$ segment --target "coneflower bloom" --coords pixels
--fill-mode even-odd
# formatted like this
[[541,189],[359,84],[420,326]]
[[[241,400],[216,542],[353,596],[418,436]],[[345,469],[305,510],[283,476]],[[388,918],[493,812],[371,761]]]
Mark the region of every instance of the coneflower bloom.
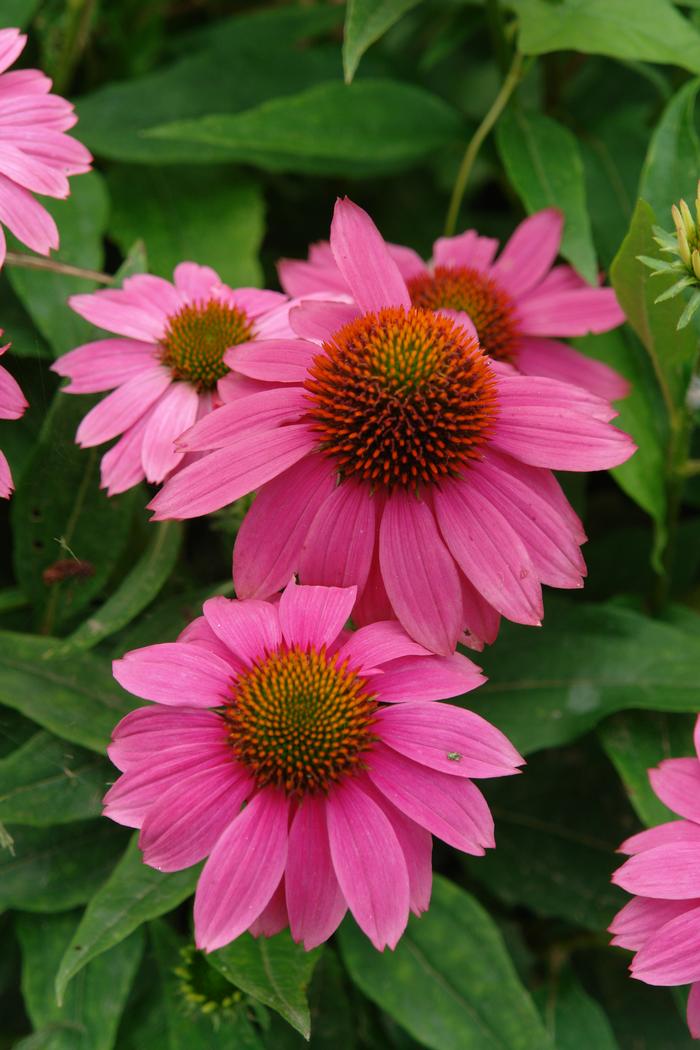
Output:
[[[5,367],[0,366],[0,419],[13,420],[20,418],[28,406],[27,402],[17,382]],[[7,498],[11,495],[14,486],[10,468],[6,456],[0,450],[0,497]],[[4,355],[9,347],[9,343],[0,347],[0,356]]]
[[230,289],[212,268],[185,261],[175,268],[174,283],[153,275],[137,275],[126,279],[122,288],[72,296],[68,303],[86,320],[118,336],[86,344],[59,358],[51,368],[72,381],[63,391],[78,394],[113,391],[83,418],[75,438],[82,447],[93,447],[123,435],[102,459],[102,486],[112,495],[122,492],[144,479],[157,484],[181,465],[185,455],[174,447],[175,438],[228,397],[224,351],[241,342],[289,334],[287,297],[280,293],[252,288]]
[[[90,171],[92,155],[80,142],[65,134],[77,121],[72,104],[59,96],[50,93],[51,80],[40,71],[32,69],[6,72],[24,49],[27,37],[16,28],[0,29],[0,220],[22,243],[44,256],[59,245],[59,235],[53,218],[32,194],[62,199],[70,195],[68,177]],[[4,232],[0,224],[0,266],[4,261],[6,249]]]
[[172,478],[151,503],[156,518],[186,518],[211,512],[256,489],[261,489],[238,534],[234,554],[235,593],[246,598],[275,594],[297,570],[303,583],[358,587],[357,623],[396,617],[411,636],[435,652],[451,653],[466,627],[472,645],[495,638],[500,614],[520,623],[538,624],[542,616],[541,582],[560,587],[580,587],[585,566],[578,548],[585,538],[580,523],[548,468],[580,471],[607,468],[625,461],[635,449],[629,437],[607,423],[614,414],[607,402],[583,389],[549,379],[520,375],[485,355],[463,322],[412,304],[405,282],[368,214],[347,200],[337,203],[330,244],[355,302],[304,302],[289,313],[299,338],[243,344],[225,356],[238,377],[261,384],[200,422],[181,440],[182,451],[213,450]]
[[[388,244],[387,248],[405,280],[414,306],[466,313],[474,324],[482,349],[494,359],[514,366],[522,373],[552,378],[579,385],[611,401],[627,395],[630,384],[606,364],[589,358],[559,339],[608,331],[624,322],[624,315],[611,288],[591,287],[568,265],[554,265],[562,239],[563,217],[557,209],[545,209],[524,220],[516,229],[496,260],[498,241],[469,230],[457,236],[439,238],[434,244],[432,262],[427,265],[416,252],[406,247]],[[327,241],[310,247],[308,261],[282,259],[278,266],[281,285],[292,296],[302,296],[322,292],[348,293],[349,286]]]
[[613,882],[635,896],[616,916],[610,928],[614,944],[635,952],[630,969],[633,977],[650,985],[665,986],[691,985],[687,1009],[688,1024],[693,1038],[700,1038],[700,759],[700,717],[695,726],[695,757],[668,759],[648,773],[652,787],[658,798],[681,818],[646,830],[627,839],[619,849],[630,857],[613,876]]
[[469,854],[480,855],[494,843],[492,819],[487,804],[471,779],[513,774],[523,761],[502,733],[471,711],[435,701],[467,692],[484,681],[477,668],[464,656],[435,657],[407,636],[396,622],[377,622],[353,633],[343,630],[355,601],[355,588],[307,587],[290,583],[277,603],[213,598],[175,644],[157,644],[131,652],[114,664],[114,675],[125,689],[156,704],[133,711],[116,728],[108,754],[123,774],[105,796],[105,814],[120,823],[141,829],[139,841],[146,863],[163,871],[180,870],[208,857],[197,886],[194,910],[196,944],[207,951],[219,948],[246,931],[270,936],[289,925],[293,937],[310,949],[328,939],[349,909],[377,949],[397,945],[411,910],[418,915],[429,906],[432,835]]

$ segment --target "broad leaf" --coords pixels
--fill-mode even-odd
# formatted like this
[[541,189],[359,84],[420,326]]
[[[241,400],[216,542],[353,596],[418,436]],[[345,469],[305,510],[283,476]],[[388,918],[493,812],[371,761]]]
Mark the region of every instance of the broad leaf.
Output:
[[432,899],[428,912],[418,919],[411,917],[408,928],[393,952],[378,953],[352,920],[346,920],[340,931],[340,949],[351,976],[364,994],[374,1001],[424,1046],[436,1050],[545,1050],[552,1046],[531,999],[519,981],[495,924],[473,897],[438,875],[434,880]]
[[320,949],[309,952],[292,941],[290,933],[286,930],[272,938],[255,938],[246,933],[226,947],[211,953],[207,960],[234,985],[277,1012],[308,1040],[310,1031],[310,1019],[307,992],[312,973],[320,955]]
[[40,4],[40,0],[3,0],[2,16],[3,26],[14,26],[22,28],[28,24],[32,18]]
[[259,285],[262,277],[258,253],[264,230],[262,194],[258,185],[250,176],[222,167],[173,168],[166,171],[158,167],[115,166],[108,174],[108,184],[113,198],[109,232],[124,251],[139,237],[145,241],[151,271],[172,280],[173,267],[185,259],[212,266],[224,282],[234,286]]
[[409,10],[417,5],[422,0],[348,0],[344,29],[343,52],[343,64],[346,82],[351,83],[361,59],[366,50]]
[[599,1003],[586,992],[572,970],[568,968],[561,971],[555,970],[549,984],[538,990],[536,997],[557,1050],[609,1050],[619,1050],[619,1045],[603,1010]]
[[561,253],[590,284],[597,281],[597,266],[586,202],[584,170],[578,144],[574,135],[551,118],[536,112],[527,112],[512,106],[502,116],[497,125],[496,136],[499,153],[509,178],[530,214],[548,206],[563,210],[565,222]]
[[56,995],[61,1000],[70,981],[93,959],[117,945],[143,923],[173,909],[194,891],[199,872],[198,867],[172,873],[162,873],[144,864],[135,834],[126,851],[106,882],[91,899],[61,959],[56,978]]
[[662,226],[672,227],[670,213],[671,205],[684,198],[690,203],[695,200],[700,169],[700,149],[695,112],[697,94],[700,87],[700,80],[694,79],[683,86],[668,104],[651,138],[640,182],[639,195],[650,204]]
[[118,1025],[143,952],[143,935],[139,931],[85,970],[81,981],[75,985],[61,1006],[57,1005],[53,992],[53,976],[75,922],[75,914],[53,916],[18,916],[17,928],[22,949],[22,989],[28,1014],[35,1027],[41,1030],[44,1026],[70,1024],[73,1035],[72,1046],[79,1050],[110,1050],[115,1046]]
[[42,731],[37,733],[21,747],[0,761],[0,822],[47,826],[66,823],[100,815],[101,801],[113,772],[111,765],[99,756]]

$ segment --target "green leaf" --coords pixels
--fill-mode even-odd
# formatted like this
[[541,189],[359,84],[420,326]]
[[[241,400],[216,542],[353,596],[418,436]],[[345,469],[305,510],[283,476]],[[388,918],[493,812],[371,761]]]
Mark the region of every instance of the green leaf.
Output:
[[79,924],[62,956],[56,977],[56,995],[60,1002],[63,998],[68,984],[89,962],[118,944],[143,923],[175,908],[193,892],[199,875],[199,867],[172,873],[162,873],[144,864],[137,842],[138,836],[134,835],[126,851],[106,882],[91,899]]
[[39,6],[41,0],[3,0],[2,11],[2,22],[3,26],[7,26],[23,28],[30,22]]
[[697,94],[700,87],[700,80],[694,79],[684,85],[671,100],[665,110],[651,138],[640,181],[639,195],[648,202],[665,225],[671,225],[670,207],[682,198],[693,201],[696,195],[697,180],[700,173],[700,141],[698,137],[695,110]]
[[518,107],[510,107],[501,117],[496,127],[496,139],[499,153],[509,178],[529,213],[548,207],[558,207],[563,211],[565,219],[561,253],[590,284],[597,282],[597,265],[586,201],[584,170],[577,140],[571,132],[549,117],[536,112],[526,112]]
[[143,952],[143,935],[139,931],[85,970],[82,981],[75,985],[61,1007],[57,1004],[53,994],[53,976],[75,922],[75,915],[70,913],[56,916],[18,916],[17,929],[22,949],[22,990],[28,1014],[35,1027],[40,1029],[48,1025],[70,1025],[73,1031],[73,1047],[83,1050],[110,1050],[115,1046],[118,1025]]
[[[94,329],[70,309],[66,301],[71,294],[91,292],[96,286],[95,282],[54,272],[7,265],[6,269],[11,285],[41,333],[58,356],[93,338]],[[99,271],[103,264],[103,250],[102,239],[106,227],[108,203],[103,181],[96,171],[71,179],[71,195],[64,201],[45,200],[41,201],[55,219],[60,233],[60,248],[51,257],[55,260],[83,268]],[[15,242],[12,247],[23,252],[27,250]]]
[[[564,919],[576,926],[597,931],[605,930],[616,912],[625,902],[625,895],[609,881],[619,862],[615,852],[620,842],[637,829],[627,809],[621,786],[604,755],[595,745],[535,754],[519,777],[481,783],[495,820],[497,848],[478,858],[462,857],[462,863],[469,875],[507,905],[525,907],[539,916]],[[591,784],[595,784],[595,805],[591,804]]]
[[82,450],[75,443],[75,431],[88,406],[82,397],[58,394],[44,422],[39,440],[19,479],[11,510],[14,534],[14,562],[18,582],[33,606],[37,623],[44,633],[52,634],[56,627],[75,617],[104,587],[129,539],[129,527],[135,505],[142,496],[137,489],[110,499],[99,487],[99,449]]
[[179,555],[183,534],[182,525],[177,521],[160,522],[152,527],[150,543],[132,570],[124,578],[120,585],[98,612],[93,615],[72,634],[61,648],[61,655],[78,650],[91,648],[99,642],[127,625],[153,601],[170,576]]
[[668,406],[679,406],[683,403],[697,355],[697,336],[693,328],[679,333],[676,328],[685,303],[679,298],[656,304],[654,300],[675,280],[672,274],[652,278],[638,256],[643,255],[652,256],[658,253],[653,237],[652,229],[656,222],[653,210],[641,199],[637,204],[629,231],[611,267],[611,278],[619,301],[628,319],[650,356]]
[[57,912],[84,903],[104,880],[123,848],[124,836],[105,820],[95,821],[89,820],[48,828],[33,828],[15,825],[10,828],[13,841],[13,852],[6,849],[0,851],[0,909],[17,908],[39,912]]
[[0,820],[4,823],[18,823],[41,827],[66,823],[99,815],[101,811],[101,800],[113,771],[109,763],[93,753],[72,745],[42,730],[6,758],[0,760]]
[[680,712],[697,710],[697,683],[700,672],[700,638],[681,629],[620,607],[549,600],[542,628],[535,629],[504,623],[496,646],[478,656],[489,681],[481,689],[465,698],[465,705],[483,715],[505,732],[522,753],[559,745],[575,739],[595,726],[603,717],[623,709],[638,708]]
[[269,1027],[265,1028],[263,1037],[266,1050],[298,1050],[307,1046],[312,1050],[357,1050],[358,1045],[366,1046],[359,1033],[362,1023],[359,1019],[357,998],[351,1003],[348,976],[330,945],[326,944],[320,959],[314,971],[309,991],[309,1002],[311,1018],[311,1036],[308,1043],[278,1015],[273,1013],[269,1014]]
[[545,1050],[552,1045],[531,1000],[520,983],[495,924],[474,898],[440,876],[435,876],[430,910],[419,919],[411,917],[407,930],[393,952],[378,952],[350,919],[340,929],[340,944],[343,957],[351,976],[362,992],[375,1002],[424,1046],[436,1050]]
[[286,930],[274,937],[256,939],[246,933],[224,948],[208,955],[208,962],[240,989],[277,1012],[308,1040],[310,1032],[310,1019],[307,992],[312,973],[320,955],[320,949],[309,952],[292,941],[290,933]]
[[234,286],[260,285],[262,277],[258,254],[264,230],[264,205],[260,187],[250,176],[221,167],[174,168],[117,166],[109,171],[108,180],[112,201],[109,232],[123,251],[140,236],[145,241],[151,271],[172,280],[174,267],[183,260],[191,260],[213,267],[225,283]]
[[694,755],[693,738],[694,716],[670,715],[660,712],[633,711],[618,715],[606,721],[598,731],[603,746],[624,784],[630,801],[641,820],[649,826],[677,819],[677,815],[664,805],[652,790],[648,777],[648,770],[667,758]]
[[88,654],[77,654],[59,659],[55,654],[61,643],[56,639],[0,631],[0,702],[16,710],[62,738],[103,754],[117,722],[138,705],[139,701],[123,692],[113,680],[108,662]]
[[461,121],[455,110],[438,97],[415,85],[388,80],[366,80],[347,85],[333,81],[318,85],[296,95],[271,100],[240,114],[216,114],[193,120],[183,120],[151,129],[149,136],[191,143],[192,158],[201,147],[215,146],[224,158],[255,165],[267,170],[314,174],[371,175],[402,171],[450,145],[460,135]]
[[549,986],[540,990],[536,997],[542,1007],[552,1037],[558,1050],[619,1050],[619,1046],[604,1011],[598,1002],[585,991],[572,970],[568,968],[554,976]]
[[144,76],[106,85],[80,101],[78,135],[93,152],[113,159],[139,163],[212,163],[223,159],[218,148],[201,145],[195,153],[190,146],[143,136],[143,131],[156,125],[217,112],[236,112],[272,98],[292,94],[341,73],[337,44],[311,47],[309,41],[340,23],[343,9],[318,5],[269,9],[238,16],[211,25],[210,30],[200,38],[200,48],[185,48],[183,57],[167,67]]
[[54,355],[49,346],[39,334],[32,320],[10,285],[8,275],[10,267],[7,267],[0,276],[0,313],[2,317],[3,343],[10,342],[13,356],[52,359]]
[[343,52],[343,65],[346,84],[351,82],[358,67],[361,58],[368,48],[375,42],[408,11],[417,5],[421,0],[348,0],[344,29]]
[[519,47],[526,54],[540,54],[564,50],[606,55],[614,58],[633,59],[676,65],[693,72],[700,72],[700,32],[674,8],[670,0],[583,0],[563,0],[554,4],[544,0],[510,0],[509,4],[518,14],[520,28]]

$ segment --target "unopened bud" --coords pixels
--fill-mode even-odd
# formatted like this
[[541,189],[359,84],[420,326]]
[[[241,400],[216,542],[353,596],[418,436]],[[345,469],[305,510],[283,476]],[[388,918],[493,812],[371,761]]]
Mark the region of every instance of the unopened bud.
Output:
[[696,227],[691,212],[686,202],[683,198],[680,202],[680,210],[684,227],[688,238],[691,242],[695,239],[696,233]]
[[697,248],[692,251],[691,258],[691,263],[693,272],[696,278],[700,281],[700,252]]
[[684,226],[677,227],[677,236],[680,256],[686,267],[691,267],[691,254]]
[[672,216],[677,233],[683,228],[683,221],[680,210],[676,204],[673,204],[671,208]]

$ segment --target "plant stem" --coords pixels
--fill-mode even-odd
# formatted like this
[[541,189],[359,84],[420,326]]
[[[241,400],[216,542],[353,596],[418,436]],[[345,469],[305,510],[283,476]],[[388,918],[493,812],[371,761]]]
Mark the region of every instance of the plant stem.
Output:
[[73,7],[70,24],[67,34],[66,40],[53,77],[55,90],[60,93],[65,92],[69,85],[75,68],[88,42],[95,8],[95,0],[75,0],[68,6]]
[[73,276],[105,284],[113,284],[114,277],[99,271],[95,271],[79,267],[53,259],[16,252],[7,251],[5,261],[7,265],[16,267],[49,271],[68,276]]
[[454,235],[459,212],[471,171],[481,146],[498,119],[519,82],[522,74],[523,55],[516,50],[512,63],[499,92],[468,144],[463,157],[452,192],[444,229],[445,236]]
[[485,8],[486,18],[496,60],[503,75],[507,73],[510,60],[510,48],[505,35],[503,16],[498,0],[486,0]]
[[657,575],[657,583],[653,599],[653,610],[658,615],[663,609],[668,601],[675,558],[675,552],[679,518],[682,504],[682,496],[686,477],[698,471],[689,466],[698,462],[689,460],[688,456],[692,427],[691,419],[685,407],[673,409],[669,416],[670,434],[667,459],[666,508],[666,536],[661,558],[662,571]]

